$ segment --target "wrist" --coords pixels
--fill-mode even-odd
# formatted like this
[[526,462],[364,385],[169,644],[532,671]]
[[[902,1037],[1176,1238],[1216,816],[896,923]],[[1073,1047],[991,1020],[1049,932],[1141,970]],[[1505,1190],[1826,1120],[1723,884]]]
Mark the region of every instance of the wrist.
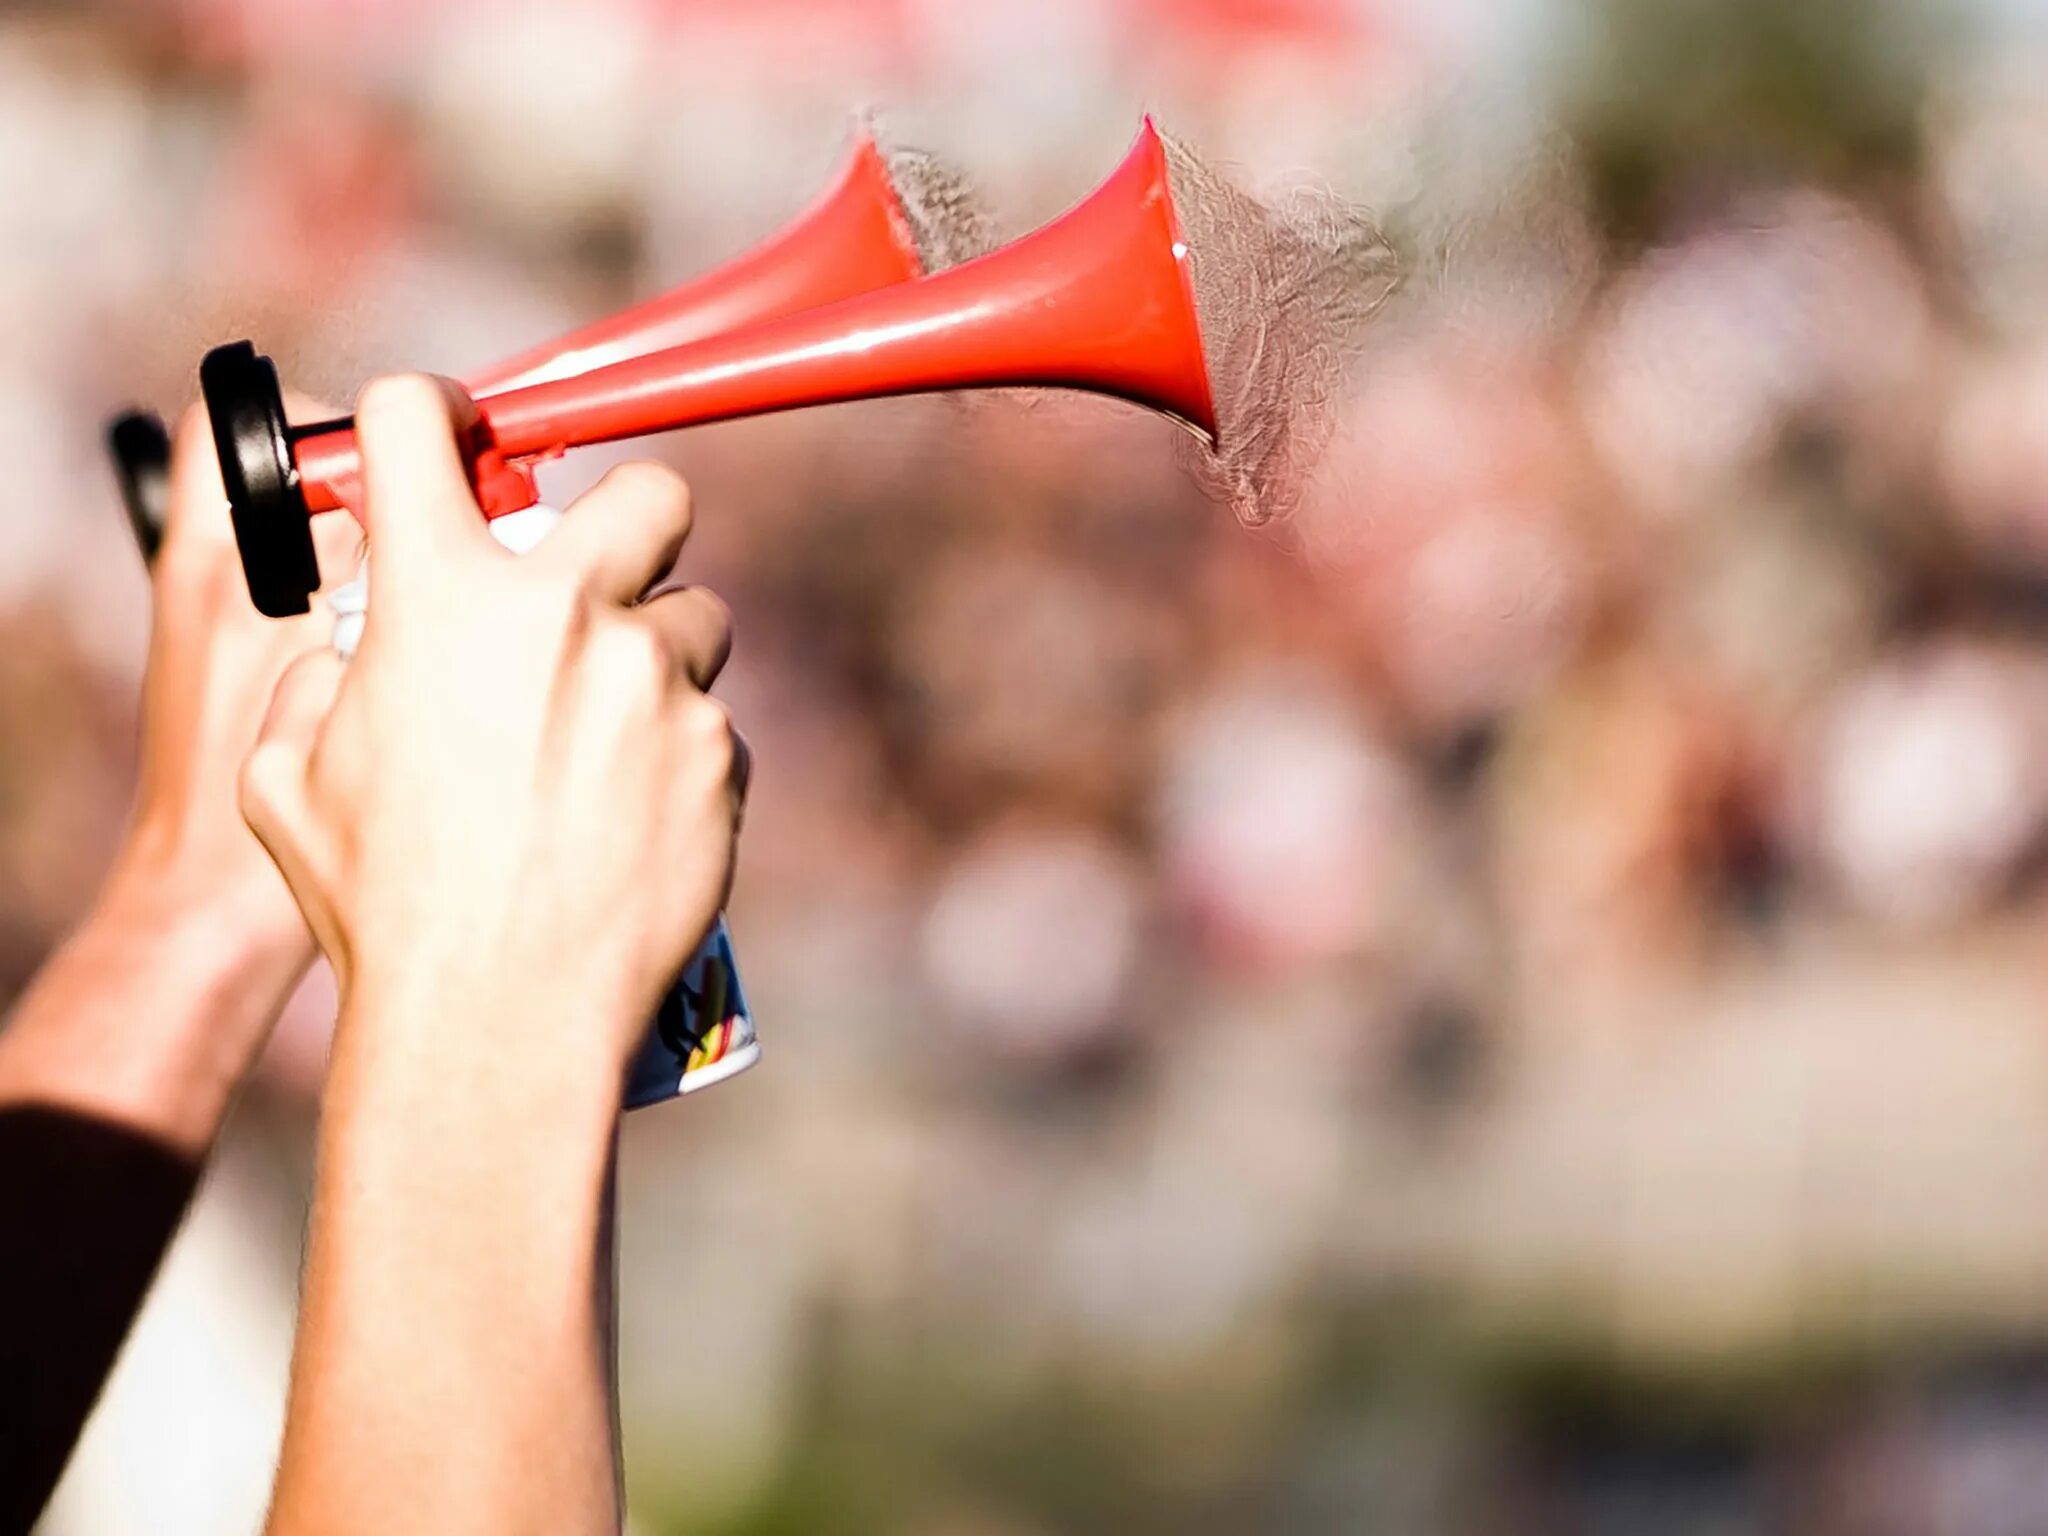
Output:
[[350,960],[345,1011],[355,1004],[367,1028],[387,1028],[388,1021],[464,1017],[495,1021],[478,1035],[450,1038],[449,1047],[479,1046],[494,1050],[493,1041],[552,1037],[578,1046],[576,1067],[588,1062],[597,1070],[623,1069],[624,1053],[637,1041],[659,998],[644,1000],[628,954],[610,938],[569,937],[561,929],[487,903],[455,904],[402,913],[385,904],[351,925],[347,944]]
[[197,892],[126,869],[111,878],[66,948],[103,957],[100,964],[129,978],[153,999],[151,1028],[165,1034],[190,1033],[210,1041],[225,1068],[239,1073],[252,1061],[275,1018],[315,954],[302,923],[285,930],[250,904],[237,902],[220,892]]
[[253,1064],[275,1020],[313,959],[316,951],[303,923],[280,890],[275,900],[285,903],[290,922],[281,921],[262,890],[241,895],[225,885],[199,886],[180,878],[178,871],[123,858],[104,885],[90,913],[65,946],[106,975],[121,975],[148,1002],[134,1020],[140,1030],[198,1070],[229,1084],[238,1083]]
[[109,882],[92,912],[48,960],[0,1040],[0,1096],[65,1104],[136,1129],[196,1155],[210,1143],[231,1100],[259,1053],[269,1028],[310,959],[310,950],[254,947],[230,917],[167,898],[166,889],[125,875]]
[[568,982],[496,971],[472,957],[436,959],[426,948],[400,966],[363,966],[352,978],[343,1002],[336,1052],[347,1051],[354,1071],[416,1091],[465,1099],[490,1111],[561,1117],[593,1125],[609,1125],[619,1109],[625,1070],[619,1042],[636,1036],[641,1023],[620,1005],[580,991]]
[[262,868],[237,877],[198,875],[193,867],[201,861],[164,852],[137,837],[122,851],[86,920],[88,928],[111,931],[130,944],[155,952],[176,954],[190,970],[206,973],[228,988],[243,979],[260,989],[281,970],[295,975],[311,958],[311,938],[274,869]]

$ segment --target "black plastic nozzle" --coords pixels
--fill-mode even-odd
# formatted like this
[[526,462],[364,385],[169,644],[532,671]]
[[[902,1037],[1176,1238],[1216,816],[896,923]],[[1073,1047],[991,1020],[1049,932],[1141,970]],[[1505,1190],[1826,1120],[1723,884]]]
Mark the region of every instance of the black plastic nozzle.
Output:
[[213,348],[201,363],[200,382],[210,419],[249,595],[258,611],[273,618],[304,614],[321,581],[309,517],[292,451],[293,436],[286,422],[280,383],[274,363],[245,340]]

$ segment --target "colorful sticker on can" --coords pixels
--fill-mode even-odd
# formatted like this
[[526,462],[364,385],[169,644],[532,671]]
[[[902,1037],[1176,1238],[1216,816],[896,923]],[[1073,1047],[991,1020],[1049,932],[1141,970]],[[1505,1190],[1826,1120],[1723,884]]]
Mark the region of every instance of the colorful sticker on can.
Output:
[[753,1065],[761,1052],[735,963],[729,931],[722,915],[663,1002],[627,1077],[626,1108],[643,1107],[720,1082]]

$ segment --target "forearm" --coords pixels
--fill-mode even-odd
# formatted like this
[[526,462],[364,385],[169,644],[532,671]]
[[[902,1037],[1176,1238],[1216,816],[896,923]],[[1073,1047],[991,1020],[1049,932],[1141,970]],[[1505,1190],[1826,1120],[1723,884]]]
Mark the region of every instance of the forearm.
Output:
[[0,1381],[8,1384],[8,1429],[0,1438],[0,1529],[26,1529],[55,1483],[196,1186],[201,1161],[300,963],[294,955],[265,955],[152,898],[143,884],[116,879],[92,917],[49,961],[0,1033],[0,1255]]
[[273,1536],[417,1529],[443,1533],[592,1532],[618,1528],[609,1357],[608,1173],[619,1086],[594,1052],[583,1062],[546,1061],[523,1049],[517,1007],[455,1001],[350,1002],[330,1070],[288,1427],[270,1528]]
[[84,924],[51,956],[0,1033],[0,1108],[35,1104],[116,1126],[188,1159],[203,1157],[284,1002],[306,966],[306,941],[254,938],[232,903],[191,900],[172,883],[129,863],[116,871]]

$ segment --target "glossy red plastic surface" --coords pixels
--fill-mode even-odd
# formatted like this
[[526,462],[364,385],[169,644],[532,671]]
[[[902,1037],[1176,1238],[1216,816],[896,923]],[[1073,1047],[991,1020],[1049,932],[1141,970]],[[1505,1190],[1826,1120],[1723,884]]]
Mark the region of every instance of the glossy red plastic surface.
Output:
[[884,157],[871,135],[862,132],[835,181],[810,208],[780,232],[724,266],[658,296],[486,368],[464,381],[475,396],[565,377],[744,326],[828,304],[923,275],[917,250]]
[[[803,313],[479,401],[486,451],[516,462],[543,459],[572,447],[794,407],[924,391],[1017,386],[1076,388],[1115,396],[1170,415],[1213,438],[1215,419],[1181,233],[1172,202],[1163,147],[1149,119],[1127,158],[1090,198],[1034,233],[961,267]],[[354,502],[358,471],[353,433],[344,428],[304,438],[295,451],[308,506],[315,512]],[[480,487],[488,514],[514,511]]]

